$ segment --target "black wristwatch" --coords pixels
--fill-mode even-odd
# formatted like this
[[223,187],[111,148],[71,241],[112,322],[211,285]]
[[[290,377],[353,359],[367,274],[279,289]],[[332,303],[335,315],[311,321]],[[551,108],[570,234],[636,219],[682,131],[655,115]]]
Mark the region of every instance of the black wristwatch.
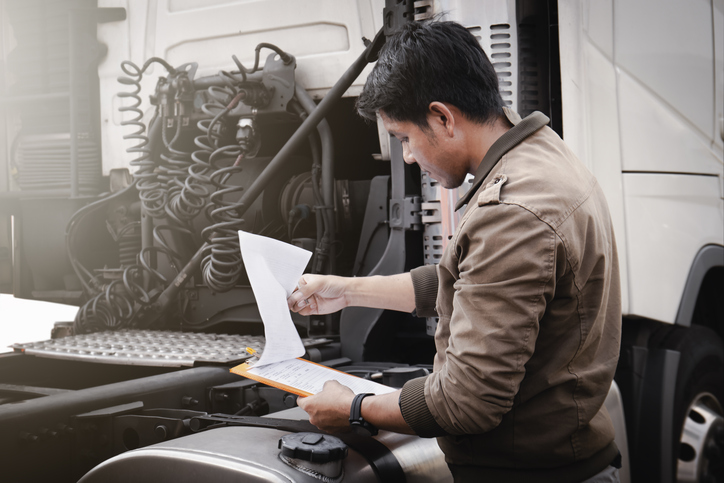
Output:
[[351,405],[349,421],[353,431],[358,434],[373,436],[378,435],[378,429],[370,423],[364,420],[361,414],[361,407],[363,399],[368,396],[373,396],[373,393],[362,393],[356,395]]

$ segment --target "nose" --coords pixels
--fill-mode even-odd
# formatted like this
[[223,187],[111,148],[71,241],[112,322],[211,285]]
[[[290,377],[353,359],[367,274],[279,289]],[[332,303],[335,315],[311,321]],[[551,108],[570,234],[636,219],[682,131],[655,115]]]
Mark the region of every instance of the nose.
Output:
[[407,143],[402,143],[403,153],[403,159],[405,163],[411,165],[415,163],[416,161]]

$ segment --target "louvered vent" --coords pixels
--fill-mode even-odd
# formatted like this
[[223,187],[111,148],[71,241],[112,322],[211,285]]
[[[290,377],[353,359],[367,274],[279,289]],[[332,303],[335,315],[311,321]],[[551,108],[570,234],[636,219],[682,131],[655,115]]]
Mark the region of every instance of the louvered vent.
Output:
[[[14,164],[17,170],[17,182],[22,190],[36,190],[59,189],[71,190],[70,141],[68,134],[42,134],[34,135],[20,136],[15,153]],[[88,139],[78,139],[78,184],[80,193],[94,193],[101,180],[100,159],[100,146]]]
[[491,42],[490,59],[498,77],[501,96],[506,106],[512,106],[513,102],[513,84],[512,79],[513,75],[512,70],[511,28],[509,24],[496,24],[490,26],[490,38]]
[[541,105],[542,103],[540,88],[540,71],[537,56],[536,44],[539,40],[536,34],[536,26],[531,23],[520,23],[518,26],[519,38],[519,71],[520,93],[519,100],[521,116],[526,116],[534,111],[542,109],[546,107]]
[[482,40],[481,31],[482,30],[480,26],[470,26],[472,27],[467,27],[467,30],[477,39],[480,44]]
[[416,0],[414,3],[414,14],[415,12],[414,21],[420,21],[429,19],[434,16],[433,6],[434,0]]

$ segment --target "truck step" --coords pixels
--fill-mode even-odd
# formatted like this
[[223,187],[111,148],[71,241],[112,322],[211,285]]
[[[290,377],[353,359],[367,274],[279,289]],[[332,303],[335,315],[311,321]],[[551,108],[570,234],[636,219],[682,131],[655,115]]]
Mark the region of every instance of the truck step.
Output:
[[[178,367],[190,367],[201,364],[226,364],[237,363],[251,357],[245,349],[249,346],[260,353],[264,352],[265,336],[238,335],[169,331],[135,330],[109,331],[77,335],[37,342],[13,344],[12,348],[17,352],[40,357],[123,365]],[[301,340],[307,349],[331,343],[331,339],[319,339],[305,338]]]

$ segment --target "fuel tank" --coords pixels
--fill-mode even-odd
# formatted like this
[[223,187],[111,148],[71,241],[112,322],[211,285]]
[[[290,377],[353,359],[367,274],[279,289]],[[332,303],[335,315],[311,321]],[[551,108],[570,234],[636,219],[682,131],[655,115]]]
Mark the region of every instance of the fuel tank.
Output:
[[[436,440],[382,431],[374,438],[355,435],[341,435],[337,437],[316,433],[297,433],[270,428],[252,427],[221,427],[124,453],[106,461],[93,469],[81,479],[80,483],[148,482],[173,481],[177,483],[207,481],[218,483],[229,482],[378,482],[438,483],[452,482],[452,478]],[[299,407],[271,414],[270,417],[294,420],[305,420],[309,417]]]

